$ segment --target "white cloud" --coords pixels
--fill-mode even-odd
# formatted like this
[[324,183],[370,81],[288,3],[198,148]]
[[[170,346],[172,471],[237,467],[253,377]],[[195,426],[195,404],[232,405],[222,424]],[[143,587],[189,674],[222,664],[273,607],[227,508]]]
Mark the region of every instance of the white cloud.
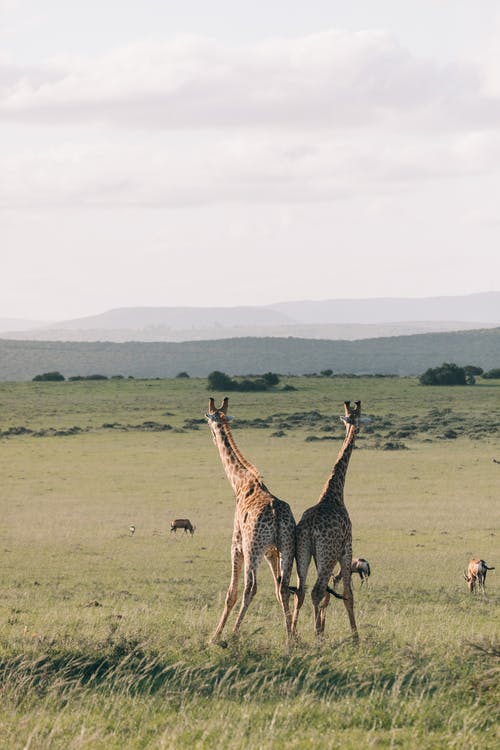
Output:
[[[182,37],[164,44],[143,43],[117,49],[98,59],[53,60],[43,66],[20,68],[0,58],[0,114],[5,120],[24,124],[21,134],[0,144],[0,207],[21,210],[37,207],[189,206],[228,201],[256,203],[308,203],[411,190],[424,181],[494,173],[500,165],[500,139],[496,127],[500,99],[482,94],[480,69],[471,65],[441,65],[415,58],[387,33],[330,31],[293,39],[277,39],[250,46],[230,47],[206,38]],[[35,143],[41,132],[51,133],[47,143]]]
[[18,152],[0,151],[0,207],[26,210],[34,207],[67,206],[89,207],[138,206],[147,207],[190,206],[224,201],[256,203],[290,203],[324,201],[358,197],[363,194],[383,194],[412,189],[420,183],[471,175],[497,174],[500,164],[500,136],[489,132],[480,132],[433,140],[420,139],[410,142],[401,135],[388,136],[383,130],[372,130],[368,136],[352,139],[349,134],[328,135],[312,140],[308,134],[284,134],[240,131],[236,134],[185,142],[174,137],[136,143],[125,142],[73,143],[56,144],[44,149],[26,148]]
[[182,37],[164,44],[142,43],[118,49],[98,59],[54,60],[35,70],[16,70],[0,63],[0,113],[4,118],[36,124],[42,121],[75,123],[94,122],[127,128],[193,129],[246,127],[250,126],[307,129],[362,127],[382,122],[385,128],[423,129],[440,126],[456,131],[471,126],[491,127],[499,124],[500,100],[481,91],[481,70],[471,65],[440,65],[413,56],[385,32],[352,32],[331,30],[297,39],[280,39],[242,47],[231,47],[201,37]]

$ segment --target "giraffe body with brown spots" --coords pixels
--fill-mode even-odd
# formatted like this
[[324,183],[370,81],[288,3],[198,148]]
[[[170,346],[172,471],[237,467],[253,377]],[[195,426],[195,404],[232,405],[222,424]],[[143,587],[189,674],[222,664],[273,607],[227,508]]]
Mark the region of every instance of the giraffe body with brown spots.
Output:
[[315,631],[318,636],[324,634],[326,608],[329,602],[329,594],[335,592],[327,587],[336,563],[340,563],[341,569],[340,574],[343,584],[343,599],[348,615],[353,636],[358,637],[354,613],[354,603],[351,582],[352,542],[352,530],[350,518],[344,502],[344,487],[346,475],[355,440],[361,409],[360,400],[353,408],[347,400],[344,404],[345,416],[341,417],[346,427],[346,435],[331,474],[324,487],[317,504],[306,510],[297,526],[296,553],[297,575],[297,587],[295,595],[295,606],[291,631],[296,635],[298,615],[305,598],[305,583],[311,559],[316,563],[317,579],[311,592],[314,614]]
[[218,449],[226,474],[236,496],[236,505],[231,550],[231,577],[225,600],[223,612],[212,639],[216,641],[222,632],[230,613],[237,601],[239,580],[242,570],[244,574],[244,587],[241,605],[234,627],[236,633],[257,590],[257,569],[263,558],[267,560],[274,578],[276,596],[283,610],[287,634],[291,637],[291,614],[289,606],[290,591],[289,586],[295,551],[295,521],[289,505],[272,494],[265,485],[256,467],[245,459],[237,447],[230,429],[227,416],[228,400],[226,396],[217,410],[211,397],[206,416],[215,444]]

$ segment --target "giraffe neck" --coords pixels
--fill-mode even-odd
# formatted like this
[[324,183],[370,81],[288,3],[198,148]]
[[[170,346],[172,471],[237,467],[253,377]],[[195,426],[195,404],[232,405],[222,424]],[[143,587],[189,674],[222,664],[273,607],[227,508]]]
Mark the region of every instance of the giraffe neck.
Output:
[[343,495],[345,480],[349,462],[355,442],[356,427],[354,424],[348,426],[347,433],[330,476],[326,483],[321,495],[320,502],[343,503]]
[[223,422],[214,434],[216,443],[226,475],[237,497],[241,488],[253,479],[261,485],[262,481],[260,475],[256,467],[245,459],[236,445],[231,431],[227,422]]

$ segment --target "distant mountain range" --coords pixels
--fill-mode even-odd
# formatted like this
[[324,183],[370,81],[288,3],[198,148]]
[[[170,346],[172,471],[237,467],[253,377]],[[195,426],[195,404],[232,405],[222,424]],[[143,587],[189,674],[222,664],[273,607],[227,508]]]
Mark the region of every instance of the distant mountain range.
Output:
[[350,340],[496,327],[500,325],[500,291],[467,295],[420,298],[388,298],[285,302],[264,306],[218,308],[194,307],[130,307],[114,309],[96,315],[48,324],[29,321],[0,319],[0,339],[48,341],[171,342],[212,340],[247,337],[295,337],[309,339]]

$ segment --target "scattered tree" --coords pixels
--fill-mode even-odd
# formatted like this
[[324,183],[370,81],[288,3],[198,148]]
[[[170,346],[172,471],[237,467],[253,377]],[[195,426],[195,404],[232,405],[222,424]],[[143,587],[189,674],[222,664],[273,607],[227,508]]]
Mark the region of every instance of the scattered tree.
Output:
[[262,378],[266,384],[270,387],[275,386],[279,384],[280,380],[279,376],[275,373],[269,372],[263,375]]
[[212,371],[208,376],[208,389],[216,391],[229,391],[234,390],[234,382],[231,377],[224,373],[220,371]]
[[[108,376],[97,374],[93,374],[91,375],[84,375],[86,376],[80,375],[71,376],[67,379],[70,381],[104,380],[108,380]],[[111,376],[114,378],[121,378],[124,376]]]
[[228,392],[233,391],[247,392],[258,391],[265,391],[279,383],[279,376],[273,373],[266,373],[265,375],[251,379],[245,378],[241,380],[237,380],[220,371],[214,371],[208,375],[208,390]]
[[64,381],[65,377],[61,373],[57,371],[53,371],[37,375],[31,380],[36,381]]
[[465,368],[459,366],[453,363],[443,363],[440,367],[434,368],[430,368],[420,376],[419,381],[422,385],[467,385],[467,378]]

